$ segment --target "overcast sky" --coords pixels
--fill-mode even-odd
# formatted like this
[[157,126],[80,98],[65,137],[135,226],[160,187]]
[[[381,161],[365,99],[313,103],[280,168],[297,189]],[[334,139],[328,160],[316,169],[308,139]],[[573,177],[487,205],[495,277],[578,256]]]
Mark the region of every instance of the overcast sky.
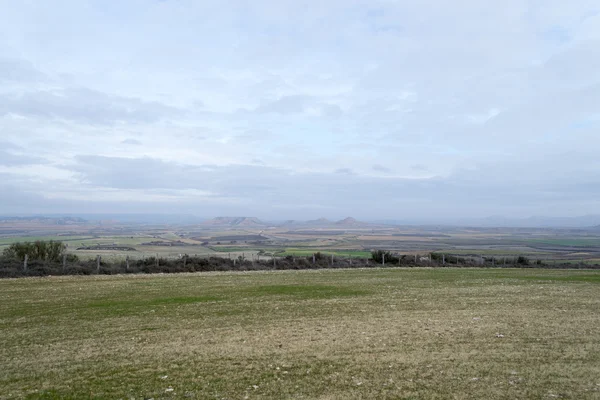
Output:
[[387,219],[541,215],[568,216],[600,212],[600,4],[598,0],[414,1],[372,0],[270,1],[114,0],[0,1],[0,214],[63,213],[192,213],[200,216],[243,215],[274,219],[354,216],[363,219]]

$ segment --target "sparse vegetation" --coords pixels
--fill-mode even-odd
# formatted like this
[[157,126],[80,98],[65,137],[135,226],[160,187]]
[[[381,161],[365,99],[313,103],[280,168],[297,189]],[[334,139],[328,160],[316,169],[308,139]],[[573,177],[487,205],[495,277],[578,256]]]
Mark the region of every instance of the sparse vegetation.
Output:
[[63,398],[122,399],[159,399],[186,398],[197,399],[368,398],[441,399],[449,397],[469,399],[532,398],[597,399],[600,393],[598,378],[600,331],[598,320],[600,273],[595,271],[561,271],[533,269],[374,269],[362,270],[293,271],[258,273],[206,273],[202,274],[66,277],[36,279],[0,280],[0,398],[55,399]]
[[29,260],[36,261],[59,262],[66,249],[66,245],[59,241],[48,241],[22,242],[13,243],[3,250],[3,257],[12,260],[24,260],[27,255]]

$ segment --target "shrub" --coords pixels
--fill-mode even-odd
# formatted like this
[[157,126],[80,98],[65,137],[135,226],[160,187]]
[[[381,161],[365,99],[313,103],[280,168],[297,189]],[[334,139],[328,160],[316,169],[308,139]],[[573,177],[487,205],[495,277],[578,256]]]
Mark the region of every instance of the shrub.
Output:
[[393,264],[397,264],[399,263],[399,259],[398,257],[393,255],[391,252],[382,250],[375,250],[377,251],[372,251],[371,255],[371,259],[380,264],[384,261],[387,263]]
[[517,264],[524,265],[529,265],[530,263],[529,259],[527,257],[523,256],[519,256],[517,259]]

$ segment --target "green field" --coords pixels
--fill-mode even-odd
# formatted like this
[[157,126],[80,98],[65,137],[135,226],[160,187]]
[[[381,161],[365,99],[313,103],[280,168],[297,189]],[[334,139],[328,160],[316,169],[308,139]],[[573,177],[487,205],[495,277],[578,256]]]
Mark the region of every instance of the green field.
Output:
[[237,273],[33,278],[0,280],[0,399],[19,398],[198,399],[293,398],[344,399],[355,398],[434,399],[459,398],[463,399],[546,398],[595,399],[600,398],[600,272],[582,271],[448,269],[371,269]]
[[597,238],[590,239],[584,238],[586,239],[560,238],[554,239],[542,239],[528,240],[524,243],[535,245],[552,245],[556,246],[577,247],[596,247],[600,246],[600,240]]

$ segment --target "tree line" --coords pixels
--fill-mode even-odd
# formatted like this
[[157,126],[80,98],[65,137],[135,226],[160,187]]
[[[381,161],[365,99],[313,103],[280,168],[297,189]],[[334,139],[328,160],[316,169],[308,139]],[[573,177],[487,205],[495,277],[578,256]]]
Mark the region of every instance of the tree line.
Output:
[[61,241],[37,241],[12,244],[3,251],[0,257],[0,277],[63,275],[118,274],[131,273],[165,273],[215,271],[239,271],[305,269],[340,268],[407,267],[429,266],[434,267],[513,267],[530,268],[534,267],[549,268],[587,268],[600,269],[600,265],[566,264],[547,264],[538,260],[534,262],[523,256],[513,257],[507,262],[507,258],[457,256],[441,253],[429,253],[425,255],[403,255],[384,250],[373,251],[370,258],[353,258],[328,255],[318,252],[312,255],[299,257],[289,255],[281,258],[267,258],[250,260],[244,257],[231,258],[215,256],[203,257],[185,255],[176,259],[154,257],[132,260],[128,258],[124,260],[103,260],[99,255],[97,259],[81,260],[75,255],[66,253],[66,247]]

